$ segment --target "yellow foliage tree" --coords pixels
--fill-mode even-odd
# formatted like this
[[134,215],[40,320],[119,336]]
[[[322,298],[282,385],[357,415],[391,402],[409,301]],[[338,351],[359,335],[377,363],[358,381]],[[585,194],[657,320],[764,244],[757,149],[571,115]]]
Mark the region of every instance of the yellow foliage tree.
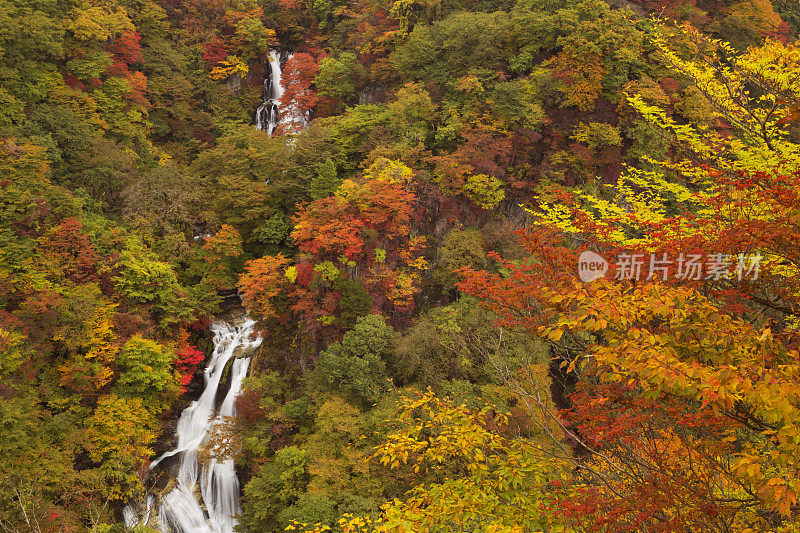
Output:
[[150,445],[155,438],[154,430],[157,426],[157,422],[144,406],[140,398],[123,398],[112,394],[101,398],[94,413],[87,421],[87,438],[85,446],[92,460],[101,464],[100,469],[106,478],[108,494],[111,499],[127,500],[144,490],[139,473],[152,453]]
[[800,98],[800,49],[796,44],[767,39],[762,46],[751,48],[743,53],[737,53],[729,44],[709,38],[688,24],[674,30],[666,28],[654,38],[653,43],[669,67],[690,79],[692,83],[711,103],[716,117],[734,129],[735,136],[723,135],[712,130],[677,123],[662,109],[649,105],[636,95],[629,97],[630,104],[650,122],[673,136],[695,160],[681,162],[675,167],[689,176],[697,175],[695,161],[707,162],[718,168],[757,170],[781,165],[785,170],[798,169],[798,146],[790,137],[791,124],[796,120]]
[[59,366],[62,384],[68,384],[86,392],[99,390],[112,381],[114,373],[110,366],[114,363],[119,350],[112,320],[116,304],[105,304],[96,307],[92,318],[85,323],[81,337],[76,341],[79,352],[64,364]]
[[249,73],[249,68],[245,62],[240,58],[236,56],[229,55],[226,59],[220,62],[210,71],[209,75],[213,80],[220,81],[235,76],[244,77]]
[[[525,531],[566,531],[549,509],[554,487],[548,487],[548,481],[560,479],[565,464],[552,458],[539,444],[525,439],[509,439],[502,434],[508,425],[508,418],[491,408],[475,411],[437,397],[430,391],[402,397],[395,418],[399,426],[377,450],[373,457],[390,468],[430,480],[419,484],[410,491],[405,501],[397,499],[385,503],[378,519],[345,515],[338,521],[338,529],[345,533],[364,532],[412,533],[427,531],[469,530],[501,533],[521,533]],[[295,524],[286,529],[315,533],[331,530],[327,525]]]
[[96,4],[89,0],[83,0],[78,6],[73,9],[71,18],[66,25],[67,29],[71,30],[77,39],[84,41],[96,41],[102,43],[120,35],[123,31],[135,29],[132,22],[123,8],[118,6],[113,10],[106,4]]
[[[541,327],[540,333],[556,343],[567,335],[602,335],[603,341],[590,344],[587,356],[602,380],[635,383],[644,397],[657,398],[663,393],[688,400],[718,416],[723,415],[742,424],[727,437],[738,445],[727,457],[703,458],[713,497],[725,502],[750,503],[736,507],[740,513],[730,518],[730,530],[743,531],[758,523],[766,526],[756,502],[789,518],[800,494],[800,394],[800,354],[773,338],[770,328],[760,329],[742,319],[725,312],[717,305],[693,289],[669,287],[659,283],[646,283],[635,287],[600,280],[590,284],[576,283],[570,291],[547,292],[542,304],[563,309],[556,324]],[[690,449],[690,453],[702,453],[701,449]]]

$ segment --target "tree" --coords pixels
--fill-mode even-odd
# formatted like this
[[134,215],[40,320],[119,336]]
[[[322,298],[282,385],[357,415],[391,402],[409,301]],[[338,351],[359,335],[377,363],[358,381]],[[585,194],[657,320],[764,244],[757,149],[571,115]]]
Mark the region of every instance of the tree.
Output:
[[[365,179],[358,181],[346,180],[337,188],[336,195],[315,201],[301,209],[295,217],[295,226],[292,236],[302,251],[310,252],[320,259],[336,260],[343,255],[362,264],[371,262],[371,248],[391,249],[390,241],[407,239],[415,197],[407,188],[403,180],[410,176],[404,174],[406,167],[387,161],[380,161],[373,166]],[[375,242],[365,250],[368,240]],[[397,171],[400,175],[392,175]]]
[[143,61],[140,44],[141,35],[132,29],[123,32],[117,40],[106,47],[113,55],[113,63],[104,74],[125,79],[131,89],[125,97],[130,103],[141,108],[150,108],[150,103],[144,95],[147,87],[147,77],[141,72],[131,72],[130,68],[134,65]]
[[246,263],[245,271],[240,277],[239,286],[243,303],[248,309],[252,313],[261,320],[269,320],[278,316],[279,312],[276,308],[276,298],[284,293],[290,275],[289,262],[281,253],[274,256],[265,256],[258,259],[251,260]]
[[178,347],[176,351],[175,366],[179,374],[178,381],[181,387],[181,393],[186,392],[186,388],[191,382],[198,367],[205,359],[205,353],[188,343],[188,332],[182,330],[178,340]]
[[203,59],[205,61],[207,68],[211,69],[216,65],[227,58],[229,51],[225,43],[221,38],[217,37],[204,45],[203,50],[204,50]]
[[25,337],[17,332],[0,327],[0,376],[7,376],[15,371],[28,355],[25,345]]
[[[797,268],[795,247],[784,236],[796,224],[786,213],[796,209],[797,197],[793,191],[797,168],[790,156],[800,149],[789,133],[786,122],[793,113],[793,103],[800,89],[791,74],[800,72],[800,64],[795,49],[767,40],[763,47],[735,56],[729,68],[716,63],[729,47],[723,44],[708,51],[709,59],[693,62],[683,61],[664,39],[656,40],[670,64],[691,76],[698,89],[710,102],[718,118],[731,125],[735,135],[702,130],[700,126],[677,124],[663,109],[648,103],[639,95],[630,96],[630,103],[648,121],[668,134],[681,155],[677,162],[652,160],[655,170],[631,169],[622,176],[618,192],[610,202],[579,195],[564,202],[575,207],[544,209],[544,219],[569,232],[579,232],[589,227],[608,248],[639,248],[654,253],[669,253],[677,249],[692,252],[738,254],[761,253],[765,259],[755,283],[749,284],[737,280],[734,287],[726,280],[717,283],[716,290],[731,290],[769,306],[773,297],[794,299],[799,292],[790,273]],[[694,30],[683,28],[684,36],[699,49],[711,45]],[[764,95],[757,99],[748,97],[746,86],[752,83],[762,88]],[[762,68],[762,62],[783,62],[781,72]],[[624,194],[634,208],[627,214],[620,205]],[[669,173],[678,172],[681,180],[670,179]],[[777,294],[764,297],[773,290],[767,286],[777,288]],[[788,257],[779,268],[779,257]],[[777,304],[779,309],[793,306]]]
[[496,205],[504,194],[501,189],[503,183],[496,178],[504,177],[511,162],[512,137],[507,133],[492,126],[480,124],[472,124],[458,129],[458,148],[450,154],[434,156],[428,160],[434,164],[435,180],[445,193],[453,194],[463,192],[479,204]]
[[93,5],[90,1],[82,1],[73,11],[71,20],[67,22],[67,29],[71,30],[77,39],[81,41],[92,41],[105,42],[125,32],[134,30],[133,25],[124,9],[118,6],[107,10],[102,6]]
[[[789,134],[789,125],[796,112],[796,101],[800,88],[797,75],[800,70],[800,51],[795,45],[767,39],[762,46],[752,48],[739,54],[726,43],[711,41],[691,26],[683,25],[676,29],[664,29],[653,40],[667,64],[674,70],[688,77],[700,93],[710,102],[715,117],[721,119],[737,133],[732,137],[720,132],[701,132],[701,128],[688,124],[679,125],[660,108],[652,106],[635,96],[629,101],[647,120],[673,136],[696,160],[727,169],[745,169],[756,171],[788,163],[793,160],[798,148]],[[682,53],[669,40],[671,36],[679,37],[686,47],[696,54],[697,60],[683,59]],[[787,169],[792,170],[797,167],[789,165]],[[732,158],[722,156],[730,153]]]
[[311,111],[318,102],[318,98],[315,91],[311,87],[319,72],[319,66],[312,56],[306,53],[296,53],[287,60],[282,71],[282,84],[284,88],[284,92],[280,99],[279,106],[280,111],[278,133],[283,134],[297,134],[309,120]]
[[737,49],[744,50],[751,46],[759,46],[766,37],[774,37],[783,22],[771,3],[760,0],[741,0],[733,3],[727,9],[724,17],[712,25],[710,29],[715,30],[727,41],[734,45]]
[[[79,477],[73,466],[76,457],[75,450],[61,440],[65,435],[46,424],[48,413],[39,404],[37,395],[23,390],[11,398],[3,398],[0,402],[0,529],[11,532],[26,531],[41,533],[60,528],[76,528],[81,527],[73,513],[67,509],[76,493],[80,491],[79,485],[89,485],[88,480],[91,476]],[[64,421],[75,425],[66,429],[67,437],[79,431],[80,422],[68,416]]]
[[355,94],[355,80],[363,69],[357,61],[355,54],[344,52],[336,58],[331,57],[322,59],[319,63],[319,72],[313,82],[319,94],[331,99],[340,106],[351,102]]
[[238,126],[219,139],[215,148],[203,151],[192,165],[192,173],[200,178],[202,189],[199,200],[202,204],[201,216],[216,226],[226,224],[234,227],[240,234],[244,242],[252,241],[252,231],[279,211],[285,212],[302,196],[302,190],[294,177],[287,171],[290,159],[289,147],[284,140],[270,136],[249,126]]
[[204,240],[203,247],[200,253],[200,269],[203,274],[202,284],[210,290],[217,291],[226,290],[234,287],[236,283],[235,273],[236,267],[236,260],[243,254],[241,237],[236,229],[228,225],[223,225],[218,232]]
[[338,178],[335,165],[332,159],[328,158],[319,168],[315,177],[312,181],[309,187],[309,192],[313,200],[318,200],[333,195],[341,184],[341,180]]
[[[711,531],[772,529],[790,531],[797,523],[798,476],[795,445],[800,399],[796,396],[798,359],[795,326],[785,327],[782,316],[793,316],[798,296],[792,273],[797,267],[796,246],[784,239],[784,232],[795,224],[783,215],[798,209],[796,174],[772,163],[797,149],[772,116],[787,116],[789,98],[748,98],[728,89],[739,86],[749,74],[763,80],[767,91],[782,75],[759,67],[756,59],[771,55],[778,45],[768,42],[763,49],[754,49],[733,60],[738,70],[714,70],[682,59],[661,40],[666,56],[691,75],[736,133],[713,145],[692,126],[675,124],[665,113],[633,96],[632,103],[652,122],[670,132],[693,158],[660,164],[666,171],[631,170],[625,181],[644,185],[636,191],[624,181],[619,191],[629,199],[628,210],[619,203],[564,193],[557,206],[545,207],[538,225],[521,234],[532,258],[524,265],[502,260],[505,275],[467,270],[461,287],[501,315],[501,324],[526,328],[548,340],[556,360],[580,381],[563,429],[585,454],[584,459],[573,460],[580,475],[563,497],[565,515],[579,527],[612,531],[705,529]],[[683,283],[667,275],[644,282],[600,279],[582,285],[564,265],[576,265],[579,250],[564,245],[564,233],[583,236],[585,245],[601,252],[652,251],[654,258],[673,251],[718,253],[730,257],[757,251],[768,257],[785,257],[780,266],[768,259],[757,280],[735,275],[734,265],[720,275],[703,275]],[[542,392],[521,387],[511,375],[509,382],[534,406]],[[764,285],[785,288],[777,299],[761,297]],[[669,172],[678,171],[688,185],[668,180]],[[792,85],[782,86],[791,95]]]
[[[325,495],[335,503],[339,503],[339,516],[347,495],[357,494],[369,499],[382,489],[370,471],[368,460],[373,451],[373,439],[366,438],[370,432],[369,411],[363,412],[357,405],[353,405],[340,396],[327,394],[320,397],[318,407],[315,412],[314,429],[305,446],[309,454],[309,473],[311,477],[308,488],[308,493]],[[292,513],[293,509],[287,509],[286,513],[287,517],[295,517],[304,513]],[[336,517],[326,517],[328,523],[334,523]]]
[[410,34],[405,42],[396,49],[394,62],[396,68],[404,78],[410,81],[434,81],[443,86],[451,85],[458,79],[473,69],[479,68],[492,73],[503,69],[505,55],[503,51],[503,45],[509,23],[508,18],[501,13],[486,13],[462,12],[452,14],[430,26],[417,25]]
[[113,499],[126,500],[144,488],[137,471],[144,467],[152,452],[149,446],[155,438],[154,428],[157,422],[144,406],[141,398],[124,398],[111,394],[101,398],[92,416],[86,421],[87,433],[85,446],[92,460],[101,464],[100,468],[108,483],[108,495]]
[[[687,482],[668,470],[687,473],[681,457],[688,456],[699,462],[690,474],[699,477],[689,485],[702,492],[701,496],[675,502],[668,514],[677,513],[676,523],[693,523],[692,513],[701,513],[697,523],[715,522],[715,530],[742,529],[760,521],[758,512],[749,508],[754,505],[773,510],[790,518],[798,489],[796,465],[790,457],[796,452],[792,439],[797,399],[782,392],[793,389],[796,378],[788,368],[796,365],[797,353],[775,342],[768,327],[762,331],[726,313],[691,289],[666,289],[657,282],[632,290],[599,282],[591,287],[576,287],[575,296],[581,303],[569,296],[559,303],[571,311],[561,316],[565,325],[543,329],[550,338],[581,330],[580,322],[589,331],[602,331],[604,342],[589,345],[601,379],[613,383],[625,380],[637,386],[636,396],[661,399],[661,392],[673,395],[698,411],[696,425],[704,430],[681,435],[672,425],[680,426],[680,420],[668,419],[671,424],[657,433],[659,439],[673,439],[675,448],[664,448],[654,442],[650,445],[661,449],[662,457],[644,457],[657,465],[650,471],[659,478],[642,485],[638,479],[628,491],[621,488],[631,483],[630,472],[621,480],[614,472],[602,483],[614,487],[615,508],[624,505],[631,520],[636,511],[630,507],[630,498],[645,489],[645,501],[652,505],[658,493],[669,494]],[[708,490],[709,479],[721,484],[719,489]],[[639,520],[649,523],[660,520],[657,514]],[[614,302],[613,310],[598,305],[602,301]],[[625,464],[621,455],[613,455],[611,462]],[[776,360],[776,368],[755,361]],[[647,455],[652,448],[642,448],[633,455]],[[711,434],[710,447],[702,438]],[[669,403],[663,399],[659,409],[665,409]],[[713,445],[718,454],[706,454]],[[644,440],[653,434],[636,436]]]
[[[5,178],[0,183],[0,193],[2,200],[0,211],[0,237],[2,244],[0,248],[0,270],[6,275],[13,271],[17,260],[31,254],[31,246],[20,237],[37,235],[42,229],[49,210],[48,198],[57,198],[49,181],[50,165],[45,148],[30,144],[18,144],[12,139],[6,139],[0,147],[0,167]],[[68,203],[64,207],[70,212]]]
[[564,106],[575,106],[581,111],[587,111],[591,110],[602,89],[602,83],[606,73],[600,54],[595,52],[587,52],[587,48],[591,51],[593,43],[574,43],[564,48],[550,63],[554,76],[563,82]]
[[[773,341],[771,334],[727,313],[694,289],[672,287],[656,282],[638,286],[600,281],[585,285],[567,280],[575,275],[549,276],[543,267],[549,257],[531,239],[529,251],[537,261],[526,267],[503,261],[509,277],[471,272],[461,287],[502,315],[505,326],[521,326],[550,340],[554,353],[566,354],[564,364],[577,373],[588,394],[573,397],[572,429],[560,424],[588,455],[584,460],[572,459],[571,449],[563,449],[563,457],[573,462],[582,476],[563,498],[569,519],[587,528],[603,527],[613,531],[662,527],[671,532],[702,525],[713,530],[744,529],[761,520],[754,506],[790,515],[794,499],[796,473],[788,457],[794,452],[784,447],[791,439],[795,400],[769,395],[794,387],[792,373],[754,361],[776,358],[792,368],[796,354]],[[534,406],[541,405],[542,389],[522,386],[512,374],[508,382]],[[771,454],[769,474],[764,475],[764,457]],[[577,264],[577,258],[556,264]]]
[[[714,523],[719,530],[742,528],[759,520],[741,508],[744,503],[790,516],[798,490],[790,481],[797,475],[783,456],[793,453],[783,448],[796,406],[794,399],[776,391],[792,387],[792,371],[783,373],[796,365],[792,339],[794,327],[787,331],[778,326],[764,328],[761,309],[792,315],[798,293],[791,274],[797,264],[796,248],[782,237],[794,224],[777,213],[797,210],[797,192],[787,194],[783,184],[796,181],[773,170],[750,177],[745,173],[716,173],[718,184],[701,197],[683,197],[696,214],[650,217],[640,209],[628,219],[644,238],[605,233],[607,220],[593,230],[604,239],[653,250],[656,258],[670,250],[705,251],[730,258],[740,251],[756,250],[768,257],[787,257],[775,271],[768,260],[755,280],[737,276],[731,264],[724,276],[686,283],[687,287],[671,287],[672,281],[635,287],[603,286],[593,289],[560,287],[559,295],[586,290],[592,292],[575,295],[581,302],[573,315],[572,304],[550,294],[539,303],[543,316],[515,298],[516,316],[538,316],[542,322],[571,324],[571,330],[552,331],[552,338],[571,335],[559,344],[583,351],[580,331],[588,332],[593,340],[588,347],[600,375],[604,380],[637,385],[635,389],[606,390],[605,397],[626,403],[647,400],[634,415],[661,429],[626,437],[640,447],[620,450],[618,441],[601,443],[613,453],[611,457],[651,464],[657,460],[662,468],[651,467],[662,478],[647,481],[661,494],[670,494],[682,486],[700,490],[689,501],[656,503],[661,496],[614,476],[616,496],[599,489],[590,498],[594,519],[600,519],[612,509],[623,514],[614,527],[628,528],[635,512],[631,499],[644,497],[651,505],[681,507],[673,516],[675,524]],[[514,280],[495,285],[496,293],[473,286],[490,302],[497,296],[509,303],[506,290],[532,295],[521,287],[536,287],[529,281],[539,275],[514,269]],[[703,432],[679,430],[689,423],[667,407],[663,391],[682,400],[680,409],[694,415],[707,429]],[[679,477],[688,473],[682,458],[698,455],[693,479]],[[729,490],[709,492],[704,490],[710,477],[722,480]],[[767,467],[759,462],[765,446],[770,449],[772,469],[768,475],[759,474]],[[664,441],[673,443],[667,448],[676,455],[652,456],[653,450],[664,449]],[[622,436],[631,434],[627,426],[642,426],[642,420],[613,430]],[[637,343],[637,356],[622,349],[623,343]],[[614,357],[594,356],[594,350],[614,352]],[[612,413],[620,403],[609,403],[607,410]],[[607,315],[603,302],[614,302]],[[596,424],[583,417],[578,424]],[[773,293],[767,286],[783,288]],[[732,367],[749,371],[729,372]],[[650,525],[651,515],[641,520]],[[661,439],[661,444],[645,437]],[[709,463],[708,457],[721,457]]]
[[267,29],[262,21],[264,11],[259,7],[246,11],[227,10],[225,17],[227,24],[234,28],[235,38],[234,42],[242,52],[243,59],[250,59],[267,54],[271,46],[278,43],[273,29]]
[[[400,339],[395,350],[388,358],[390,373],[398,384],[418,383],[428,387],[441,394],[447,382],[460,381],[472,384],[482,384],[486,382],[501,382],[504,373],[537,374],[546,374],[549,357],[545,346],[536,338],[524,332],[495,326],[495,315],[483,308],[477,300],[469,297],[463,297],[451,305],[436,308],[417,318],[414,324]],[[547,385],[548,379],[535,379],[541,385]]]
[[181,320],[188,317],[184,291],[178,282],[173,266],[168,263],[157,260],[155,255],[141,247],[140,243],[131,240],[129,248],[123,251],[117,264],[119,275],[113,278],[115,290],[121,295],[133,302],[150,306],[153,314],[156,319],[167,323]]
[[308,469],[308,457],[306,452],[294,446],[283,448],[277,452],[273,460],[265,464],[259,469],[258,474],[251,479],[244,488],[243,507],[246,527],[267,531],[275,528],[279,511],[284,507],[295,503],[304,492],[309,480]]
[[[116,361],[119,350],[118,341],[112,322],[116,304],[105,304],[101,302],[90,302],[95,305],[90,316],[83,322],[79,337],[67,340],[63,333],[54,337],[75,350],[72,356],[63,364],[58,367],[60,374],[60,384],[82,393],[95,393],[102,389],[112,381],[114,374],[112,368]],[[67,312],[61,315],[63,320]]]
[[176,376],[173,367],[176,357],[174,352],[168,348],[153,341],[137,335],[127,341],[120,352],[118,359],[121,370],[115,389],[120,396],[131,396],[141,398],[145,406],[156,411],[160,410],[161,406],[177,392]]
[[[299,209],[291,235],[300,250],[308,254],[321,289],[330,289],[336,280],[359,273],[372,297],[374,307],[405,313],[411,309],[420,279],[419,272],[428,267],[421,255],[425,237],[410,235],[415,196],[410,189],[411,169],[397,162],[379,158],[358,181],[344,180],[338,188],[335,195],[317,200]],[[296,285],[300,301],[294,306],[296,311],[306,315],[306,320],[329,325],[334,321],[335,299],[329,308],[319,308],[310,298],[323,300],[319,295]]]
[[397,91],[396,99],[387,105],[386,112],[388,120],[388,127],[398,141],[394,149],[397,157],[406,164],[418,168],[424,164],[424,159],[428,152],[426,144],[432,132],[432,124],[436,116],[437,107],[434,103],[429,92],[419,83],[408,82]]
[[521,128],[539,129],[546,117],[541,105],[540,99],[535,86],[530,80],[514,80],[494,84],[493,90],[490,97],[494,103],[490,110],[500,121],[504,128],[512,131]]
[[281,211],[272,216],[264,223],[255,229],[254,236],[258,241],[265,244],[267,253],[275,253],[290,246],[289,237],[292,228]]
[[151,249],[174,257],[183,259],[187,257],[189,248],[185,235],[199,223],[196,211],[192,206],[198,201],[199,191],[186,170],[173,162],[160,165],[141,174],[124,189],[122,197],[121,213],[132,229]]
[[83,225],[77,217],[70,217],[57,226],[49,230],[39,241],[39,249],[43,259],[52,261],[54,267],[58,269],[64,276],[79,283],[97,279],[97,266],[100,262],[100,258],[89,238],[83,231]]
[[[556,490],[555,485],[548,486],[548,480],[556,477],[561,468],[558,462],[549,460],[541,448],[523,439],[506,440],[499,432],[507,423],[507,417],[488,408],[477,412],[438,398],[430,391],[402,397],[395,416],[398,426],[378,448],[373,457],[400,475],[431,480],[415,485],[404,500],[395,499],[384,504],[378,519],[349,515],[340,517],[337,530],[345,532],[432,531],[456,527],[508,533],[535,530],[565,531],[551,510]],[[308,532],[318,532],[330,529],[324,524],[310,525],[296,523],[294,528]]]
[[341,343],[334,343],[321,353],[317,361],[312,381],[318,387],[324,390],[339,390],[363,406],[367,406],[374,403],[379,399],[386,380],[384,358],[392,351],[396,335],[393,328],[386,324],[384,317],[380,315],[368,315],[357,320],[353,329],[344,335]]
[[465,194],[479,206],[484,209],[495,209],[505,197],[501,181],[493,177],[482,174],[468,176],[462,188]]

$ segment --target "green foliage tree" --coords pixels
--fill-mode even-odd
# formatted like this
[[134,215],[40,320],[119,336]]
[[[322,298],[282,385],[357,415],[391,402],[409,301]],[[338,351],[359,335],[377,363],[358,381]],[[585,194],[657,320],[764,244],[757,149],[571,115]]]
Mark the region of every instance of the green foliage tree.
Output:
[[494,103],[490,111],[501,121],[506,128],[513,129],[523,127],[537,130],[545,120],[545,114],[535,85],[529,80],[522,79],[495,83],[492,89],[491,98]]
[[119,275],[114,278],[114,285],[117,292],[133,302],[143,304],[150,307],[156,319],[165,323],[175,322],[188,317],[189,313],[185,293],[179,283],[173,267],[168,263],[158,260],[154,253],[145,250],[138,242],[131,241],[126,250],[122,252],[118,263]]
[[322,60],[319,65],[319,72],[314,80],[318,93],[332,99],[342,105],[350,104],[354,98],[357,79],[363,74],[363,69],[357,61],[355,54],[348,52],[344,52],[335,58],[330,57]]
[[341,391],[353,400],[365,406],[372,404],[378,400],[386,382],[384,358],[393,350],[396,334],[381,315],[369,315],[358,319],[352,330],[346,333],[340,343],[335,343],[320,354],[310,381],[314,388],[330,391]]
[[306,452],[295,446],[288,446],[278,451],[272,460],[260,467],[258,473],[245,485],[242,503],[245,513],[242,523],[246,528],[264,531],[273,531],[277,529],[279,513],[287,507],[296,503],[304,492],[309,480],[309,476],[307,463],[309,459]]
[[493,72],[504,68],[504,43],[509,27],[509,19],[505,13],[480,13],[464,12],[454,14],[429,26],[418,25],[410,34],[406,42],[397,48],[394,61],[397,69],[407,79],[413,80],[434,81],[444,86],[449,85],[473,69],[484,69]]
[[230,225],[237,229],[245,242],[251,240],[253,230],[274,215],[278,211],[288,212],[290,206],[300,199],[302,192],[297,181],[285,171],[290,160],[288,145],[281,138],[270,138],[265,132],[260,132],[249,126],[241,126],[220,138],[215,148],[202,152],[192,165],[192,173],[199,177],[203,192],[201,197],[204,204],[203,217],[216,223]]
[[359,318],[369,314],[372,308],[372,298],[369,294],[364,286],[363,280],[357,279],[343,278],[335,281],[333,285],[336,290],[341,293],[341,297],[337,303],[338,316],[344,329],[351,329]]
[[443,292],[448,292],[457,280],[456,269],[468,266],[487,266],[486,255],[479,231],[473,228],[451,230],[443,240],[438,251],[438,261],[431,274],[432,280],[441,286]]
[[455,303],[432,310],[418,318],[415,323],[398,342],[396,351],[390,356],[389,367],[392,375],[396,377],[399,383],[416,383],[437,388],[444,382],[452,380],[464,380],[476,383],[497,382],[500,378],[497,366],[506,367],[511,370],[546,366],[548,357],[547,350],[537,339],[513,330],[497,328],[494,324],[496,318],[492,313],[481,307],[474,298],[463,297]]
[[158,411],[164,401],[178,392],[177,382],[173,364],[175,360],[175,353],[170,349],[154,341],[135,335],[127,341],[120,352],[117,360],[121,368],[121,372],[116,384],[115,389],[120,396],[141,398],[147,407]]
[[[564,531],[568,530],[552,512],[555,493],[549,481],[564,472],[563,465],[549,459],[545,450],[524,439],[505,439],[497,432],[507,425],[508,418],[488,408],[477,412],[436,397],[430,392],[403,398],[396,414],[400,427],[379,447],[375,455],[381,463],[400,473],[405,471],[432,480],[417,485],[408,492],[404,501],[396,498],[384,505],[378,518],[344,515],[336,525],[344,532],[433,531],[448,530],[454,527],[500,532],[541,531]],[[297,524],[297,529],[310,533],[331,530],[324,524]]]
[[342,180],[338,178],[336,167],[332,159],[329,158],[319,167],[315,176],[309,186],[309,194],[313,200],[324,198],[333,195],[340,185]]
[[193,177],[181,165],[171,162],[145,171],[136,177],[122,192],[121,212],[129,226],[152,250],[176,258],[185,259],[189,254],[189,246],[185,235],[199,222],[194,205],[198,195],[192,183]]
[[[69,415],[50,418],[38,404],[37,397],[29,391],[23,391],[15,397],[0,399],[0,527],[10,531],[38,531],[50,526],[57,527],[64,525],[78,526],[61,505],[55,502],[63,502],[72,494],[80,493],[82,488],[89,484],[84,482],[89,476],[79,477],[73,467],[76,454],[80,423],[79,418]],[[63,516],[61,525],[49,520],[53,513]]]
[[295,521],[310,523],[334,523],[340,513],[337,512],[337,504],[324,494],[304,493],[293,505],[281,511],[278,516],[279,521],[283,527],[288,527]]
[[265,244],[265,252],[270,255],[281,253],[285,255],[290,255],[292,243],[290,237],[292,226],[290,220],[287,219],[283,212],[278,212],[256,228],[253,233],[253,238],[259,242]]

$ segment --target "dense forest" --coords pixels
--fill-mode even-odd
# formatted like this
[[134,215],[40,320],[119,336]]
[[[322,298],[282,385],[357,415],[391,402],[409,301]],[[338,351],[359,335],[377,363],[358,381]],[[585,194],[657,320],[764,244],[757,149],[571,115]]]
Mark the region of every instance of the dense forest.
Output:
[[[800,4],[791,0],[0,0],[0,531],[20,533],[356,532],[800,532],[800,124]],[[169,519],[169,492],[182,485],[199,502],[203,480],[179,478],[174,462],[153,460],[176,448],[184,408],[221,413],[203,435],[192,461],[235,467],[230,504],[238,516],[219,527],[206,501],[207,524],[189,528]]]

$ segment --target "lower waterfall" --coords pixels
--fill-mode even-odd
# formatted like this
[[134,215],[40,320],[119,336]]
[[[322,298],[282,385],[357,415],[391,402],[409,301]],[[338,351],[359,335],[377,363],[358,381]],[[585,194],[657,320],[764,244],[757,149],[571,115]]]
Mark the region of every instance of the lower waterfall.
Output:
[[205,389],[199,398],[182,412],[177,428],[178,444],[175,449],[165,453],[151,464],[151,469],[168,457],[180,456],[178,473],[173,489],[162,497],[158,505],[157,526],[151,523],[151,510],[155,504],[152,495],[148,495],[146,508],[140,515],[129,505],[124,511],[125,524],[129,527],[139,524],[145,524],[164,533],[232,533],[236,520],[235,516],[240,513],[239,499],[240,489],[233,459],[219,461],[212,459],[201,465],[198,460],[198,450],[207,442],[210,431],[222,418],[235,416],[234,400],[239,393],[250,362],[248,357],[235,358],[231,366],[230,386],[219,408],[215,413],[215,401],[224,370],[237,351],[255,348],[261,343],[260,337],[254,337],[254,321],[248,319],[238,326],[222,322],[212,324],[214,350],[204,373]]

